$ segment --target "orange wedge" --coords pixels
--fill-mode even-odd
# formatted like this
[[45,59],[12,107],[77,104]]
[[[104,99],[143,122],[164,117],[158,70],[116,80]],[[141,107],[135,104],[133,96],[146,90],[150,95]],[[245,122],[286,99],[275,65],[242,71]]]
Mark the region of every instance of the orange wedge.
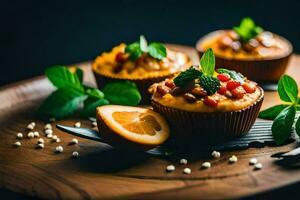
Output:
[[98,125],[99,131],[102,135],[105,141],[113,145],[123,146],[125,145],[145,147],[151,147],[159,145],[166,141],[169,136],[169,128],[167,123],[163,117],[159,114],[150,109],[146,108],[125,106],[111,105],[98,107],[96,112],[97,114]]

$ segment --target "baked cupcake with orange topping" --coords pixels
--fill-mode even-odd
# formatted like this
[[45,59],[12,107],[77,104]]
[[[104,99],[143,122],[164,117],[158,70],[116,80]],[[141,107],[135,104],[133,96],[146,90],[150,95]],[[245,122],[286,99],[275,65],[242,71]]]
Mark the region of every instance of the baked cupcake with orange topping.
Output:
[[255,121],[263,101],[264,93],[262,89],[254,82],[247,79],[241,74],[231,70],[225,69],[219,69],[216,73],[214,69],[215,65],[214,55],[212,49],[208,49],[203,55],[200,61],[200,66],[196,67],[191,67],[185,71],[180,73],[175,77],[152,85],[149,90],[152,94],[151,102],[154,110],[162,114],[166,119],[172,129],[170,138],[177,144],[184,144],[188,145],[195,144],[215,144],[241,136],[248,132]]
[[127,80],[135,82],[142,95],[142,100],[144,104],[150,99],[150,95],[147,90],[150,85],[156,82],[160,82],[166,78],[170,77],[176,73],[184,70],[191,65],[191,60],[186,54],[168,49],[162,43],[153,42],[148,45],[146,39],[142,36],[140,36],[140,40],[129,45],[123,44],[113,48],[111,52],[107,52],[103,53],[95,59],[92,65],[93,72],[97,80],[98,87],[103,87],[108,82],[118,80]]
[[275,83],[279,80],[281,75],[284,73],[293,50],[293,48],[290,42],[284,38],[276,34],[264,30],[260,27],[255,25],[254,21],[250,18],[244,18],[238,27],[235,27],[231,30],[217,30],[206,35],[199,40],[196,47],[201,56],[207,48],[212,48],[216,56],[216,67],[224,67],[241,72],[248,77],[256,81],[266,83]]

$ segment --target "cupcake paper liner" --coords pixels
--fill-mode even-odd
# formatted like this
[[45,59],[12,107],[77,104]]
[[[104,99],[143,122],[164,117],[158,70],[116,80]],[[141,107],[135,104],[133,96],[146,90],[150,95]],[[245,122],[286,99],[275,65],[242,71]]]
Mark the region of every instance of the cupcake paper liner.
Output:
[[161,114],[165,117],[171,128],[171,135],[168,141],[173,145],[180,146],[184,145],[189,146],[196,145],[202,145],[206,146],[208,145],[217,144],[245,135],[250,129],[254,123],[257,117],[263,101],[264,96],[263,91],[260,87],[261,95],[257,101],[251,105],[244,109],[236,111],[224,112],[215,112],[209,113],[197,112],[193,112],[181,110],[165,106],[153,100],[151,101],[154,111],[155,111]]

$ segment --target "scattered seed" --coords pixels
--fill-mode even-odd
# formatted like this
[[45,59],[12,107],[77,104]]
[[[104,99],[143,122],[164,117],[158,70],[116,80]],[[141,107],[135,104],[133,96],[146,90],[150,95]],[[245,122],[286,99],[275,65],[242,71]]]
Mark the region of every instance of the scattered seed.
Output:
[[180,164],[185,165],[188,163],[187,159],[180,159]]
[[220,158],[221,154],[221,153],[217,151],[214,151],[211,153],[212,157],[216,158]]
[[192,173],[191,172],[191,169],[189,168],[184,168],[183,173],[188,174]]
[[175,171],[175,166],[173,165],[169,165],[166,167],[166,171],[169,172]]
[[62,146],[58,146],[55,148],[55,152],[59,153],[63,152],[63,147]]
[[58,138],[54,141],[57,143],[59,143],[61,141],[60,138]]
[[234,163],[238,161],[238,158],[234,155],[232,155],[229,159],[230,164],[231,163]]
[[33,132],[29,132],[27,135],[28,138],[34,138],[34,133]]
[[93,121],[95,122],[92,122],[92,126],[95,127],[97,127],[97,122]]
[[34,137],[39,137],[39,133],[40,132],[36,131],[34,133],[33,131]]
[[255,171],[256,170],[259,170],[263,168],[261,167],[263,167],[261,163],[256,163],[254,166]]
[[53,130],[51,129],[46,129],[44,132],[46,135],[53,134]]
[[47,138],[52,139],[53,135],[52,134],[48,134],[47,137]]
[[203,163],[202,164],[202,168],[210,168],[211,167],[211,163],[209,162],[205,162]]
[[53,135],[52,138],[53,141],[56,141],[58,139],[57,135]]
[[72,156],[73,158],[77,158],[79,155],[79,153],[75,151],[73,153],[72,151]]
[[44,127],[45,130],[50,129],[52,129],[52,125],[49,123],[47,123]]
[[44,147],[44,143],[38,143],[37,146],[37,148],[43,149]]
[[258,160],[255,158],[251,158],[249,161],[250,166],[251,165],[253,165],[257,164]]
[[34,125],[30,123],[30,124],[27,125],[27,129],[29,130],[33,130],[34,129]]
[[19,132],[19,134],[18,132],[16,137],[19,139],[22,139],[23,138],[23,134]]
[[39,144],[44,144],[44,139],[43,138],[39,138],[37,142]]
[[73,138],[71,142],[71,144],[78,144],[78,140],[75,138]]
[[81,127],[81,122],[77,122],[73,125],[78,128]]
[[21,146],[21,142],[18,141],[14,143],[14,146],[19,147]]

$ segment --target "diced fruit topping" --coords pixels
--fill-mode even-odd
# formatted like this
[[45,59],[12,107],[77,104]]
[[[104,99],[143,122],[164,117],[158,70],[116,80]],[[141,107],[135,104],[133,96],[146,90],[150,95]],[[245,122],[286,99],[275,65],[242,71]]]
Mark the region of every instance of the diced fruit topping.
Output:
[[117,53],[117,54],[115,58],[116,62],[125,62],[126,60],[125,54],[121,52]]
[[231,92],[233,96],[234,97],[238,99],[244,98],[243,97],[246,92],[243,88],[244,87],[240,86],[232,90],[231,91]]
[[158,85],[157,88],[157,92],[162,96],[167,95],[165,94],[169,93],[169,89],[165,86],[162,85]]
[[171,89],[175,88],[176,86],[174,82],[172,80],[168,79],[165,81],[165,85]]
[[194,96],[198,97],[202,97],[207,96],[207,92],[202,88],[200,87],[196,87],[192,89],[191,92]]
[[186,100],[190,103],[192,103],[196,101],[197,100],[195,96],[193,94],[189,93],[185,93],[183,96],[185,100]]
[[218,104],[217,100],[210,96],[206,96],[208,97],[205,97],[203,102],[204,102],[205,105],[213,107],[217,106]]
[[228,90],[232,90],[240,86],[240,82],[239,82],[235,80],[230,80],[229,82],[228,80],[226,87]]
[[248,82],[244,84],[243,85],[244,90],[248,93],[254,93],[256,90],[256,84],[253,82]]
[[230,76],[227,74],[218,74],[217,77],[220,81],[225,82],[230,80]]
[[220,86],[220,82],[216,77],[210,76],[201,76],[200,81],[200,85],[204,88],[208,95],[213,94],[218,91],[221,85]]
[[219,94],[224,95],[225,94],[227,89],[226,88],[225,86],[221,86],[219,90],[218,91]]

